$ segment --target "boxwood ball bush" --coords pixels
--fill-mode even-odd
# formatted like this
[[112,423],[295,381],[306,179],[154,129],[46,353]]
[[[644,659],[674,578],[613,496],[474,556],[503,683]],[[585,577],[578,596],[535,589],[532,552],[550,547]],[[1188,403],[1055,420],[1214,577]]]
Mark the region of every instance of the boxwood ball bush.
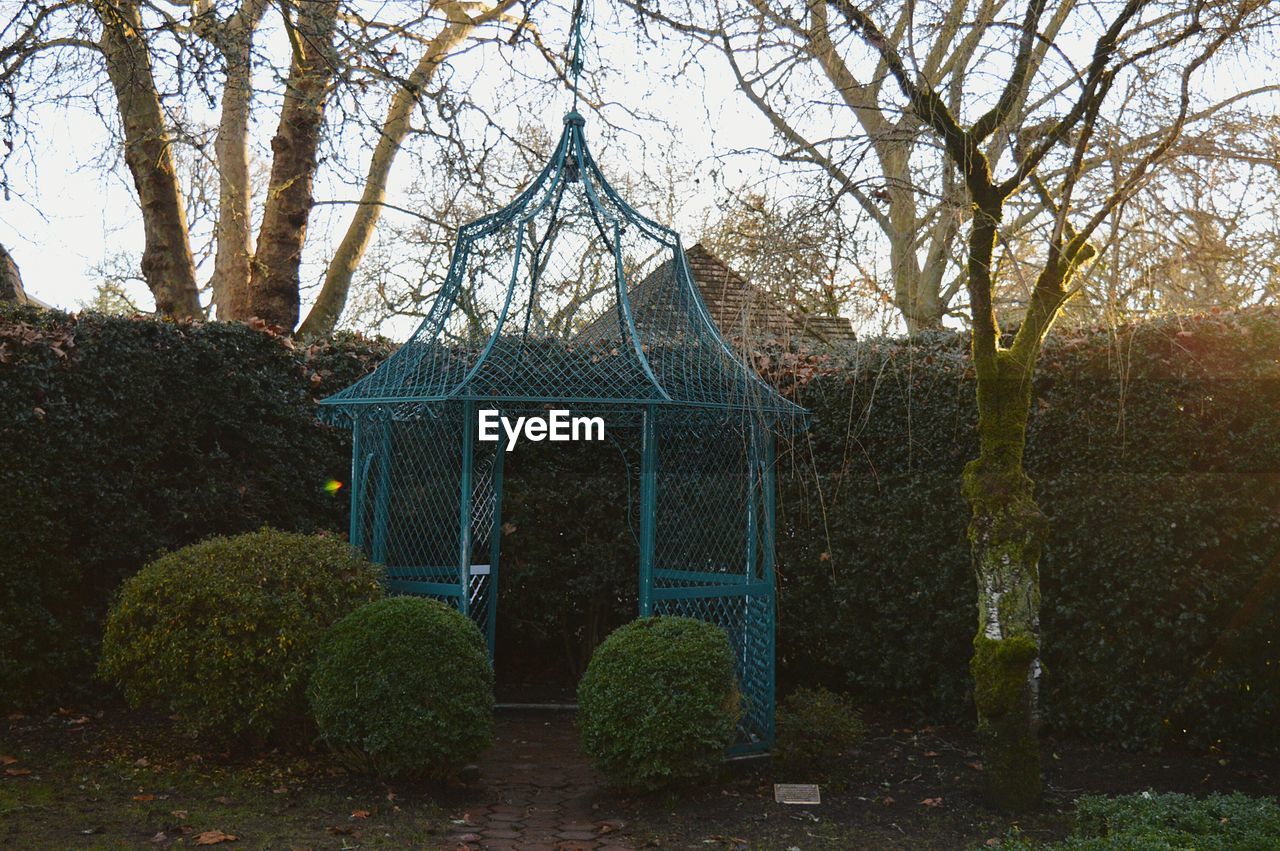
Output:
[[417,776],[434,779],[445,779],[481,753],[492,742],[493,676],[484,639],[474,623],[451,607],[434,600],[402,596],[369,603],[344,618],[331,629],[321,645],[309,691],[310,703],[322,740],[356,764],[385,776]]
[[579,719],[583,748],[614,786],[647,790],[697,778],[714,771],[732,741],[741,707],[731,648],[723,630],[711,624],[684,617],[648,617],[617,629],[597,648],[578,687]]
[[168,711],[191,733],[220,741],[241,737],[260,742],[306,719],[306,687],[317,646],[328,627],[358,606],[381,596],[380,570],[339,539],[265,530],[233,537],[215,537],[157,558],[123,584],[108,616],[100,665],[100,675],[120,686],[131,705],[151,705]]

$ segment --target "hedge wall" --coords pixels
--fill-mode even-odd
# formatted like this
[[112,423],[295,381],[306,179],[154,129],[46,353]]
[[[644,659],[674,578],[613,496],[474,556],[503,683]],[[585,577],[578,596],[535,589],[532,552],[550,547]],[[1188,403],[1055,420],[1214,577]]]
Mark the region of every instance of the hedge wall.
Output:
[[[1045,717],[1051,725],[1133,745],[1221,738],[1271,748],[1280,747],[1280,729],[1265,720],[1280,711],[1280,317],[1273,310],[1148,323],[1050,341],[1038,376],[1027,463],[1052,527],[1042,564]],[[896,696],[930,718],[968,712],[967,660],[977,620],[965,531],[968,513],[958,494],[962,464],[976,452],[972,380],[963,339],[941,335],[912,345],[870,343],[839,359],[793,358],[774,369],[799,375],[797,397],[813,411],[813,428],[795,442],[780,487],[781,641],[785,673],[794,680],[827,679],[877,701]]]
[[342,433],[317,424],[311,394],[341,386],[367,368],[355,341],[296,352],[283,340],[241,324],[179,324],[10,308],[0,314],[0,595],[0,703],[19,703],[46,692],[84,684],[110,591],[157,553],[213,535],[252,531],[265,524],[298,531],[343,527],[346,509],[341,499],[322,487],[330,477],[347,478],[349,448]]
[[[1280,315],[1257,311],[1150,323],[1054,339],[1039,374],[1028,462],[1053,528],[1042,566],[1046,718],[1053,726],[1132,744],[1224,738],[1277,748],[1280,694]],[[350,382],[388,352],[385,346],[351,338],[301,351],[280,338],[241,325],[187,325],[20,310],[0,314],[0,663],[0,699],[21,701],[63,681],[87,656],[110,589],[157,551],[206,537],[272,525],[288,529],[345,528],[345,500],[322,489],[328,479],[346,480],[346,434],[315,424],[313,400]],[[973,387],[963,338],[939,334],[913,343],[873,341],[836,354],[762,353],[761,365],[814,414],[812,425],[782,452],[779,501],[780,651],[784,684],[823,682],[931,719],[969,715],[967,662],[976,621],[958,473],[974,451]],[[633,449],[623,437],[616,446],[524,446],[509,458],[498,674],[528,670],[572,684],[595,642],[634,611],[634,536],[625,514]]]

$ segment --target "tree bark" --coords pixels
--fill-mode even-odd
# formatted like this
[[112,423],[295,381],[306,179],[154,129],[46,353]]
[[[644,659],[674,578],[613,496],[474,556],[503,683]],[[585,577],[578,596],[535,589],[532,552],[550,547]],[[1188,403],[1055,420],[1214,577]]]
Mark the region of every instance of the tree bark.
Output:
[[273,161],[263,219],[257,239],[257,252],[252,265],[248,314],[292,331],[298,322],[300,307],[299,267],[310,213],[314,203],[313,183],[329,88],[335,72],[336,59],[333,42],[338,6],[337,0],[307,0],[296,4],[299,9],[297,24],[291,24],[290,38],[294,53],[277,131],[272,141]]
[[0,244],[0,302],[13,302],[19,304],[27,304],[27,299],[18,267],[4,246]]
[[267,0],[245,0],[241,7],[224,22],[211,23],[204,34],[222,55],[226,64],[226,76],[214,149],[219,173],[219,211],[215,234],[216,249],[212,279],[212,298],[219,320],[248,318],[250,278],[253,247],[248,139],[252,92],[252,73],[251,54],[254,36],[266,8]]
[[1040,591],[1038,566],[1047,523],[1033,495],[1033,484],[1024,472],[1021,454],[1030,407],[1030,376],[1004,352],[999,353],[994,376],[980,373],[977,379],[980,449],[978,458],[966,465],[963,489],[972,509],[969,537],[978,592],[978,627],[971,664],[988,802],[1001,809],[1019,811],[1034,807],[1041,799],[1041,766],[1038,739],[1039,715],[1039,625]]
[[408,78],[394,95],[371,159],[359,205],[327,269],[321,292],[298,332],[303,339],[314,339],[331,335],[345,307],[354,275],[369,245],[382,211],[389,175],[396,156],[409,132],[412,112],[442,63],[476,28],[501,15],[514,4],[507,0],[486,13],[472,20],[460,7],[446,6],[451,19],[428,45],[423,55]]
[[154,297],[159,315],[176,318],[202,317],[184,205],[153,74],[148,47],[142,33],[137,0],[116,0],[112,2],[95,2],[94,7],[103,27],[99,44],[116,97],[124,134],[124,155],[138,194],[143,219],[145,242],[141,264],[143,276]]
[[1039,738],[1039,557],[1048,523],[1034,499],[1033,484],[1024,471],[1023,460],[1035,359],[1001,349],[991,296],[991,263],[1003,202],[991,191],[977,192],[969,244],[969,281],[973,328],[973,355],[977,387],[979,454],[964,470],[963,489],[972,511],[969,536],[978,594],[978,626],[971,663],[988,804],[1015,812],[1036,806],[1041,797]]

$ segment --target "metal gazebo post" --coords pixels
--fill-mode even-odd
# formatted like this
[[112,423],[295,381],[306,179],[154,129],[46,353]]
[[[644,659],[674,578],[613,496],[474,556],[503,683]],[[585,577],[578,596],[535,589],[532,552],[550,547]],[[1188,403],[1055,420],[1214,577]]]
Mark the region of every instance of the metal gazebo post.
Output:
[[504,478],[504,460],[506,452],[506,436],[500,431],[495,447],[495,457],[493,467],[493,509],[491,522],[489,555],[490,567],[485,634],[491,662],[495,656],[496,634],[496,614],[498,602],[502,525],[502,509]]
[[640,615],[646,617],[652,614],[652,593],[657,512],[656,507],[657,490],[656,409],[654,405],[646,405],[643,412],[642,427],[640,501],[641,524],[640,547],[640,587],[639,591]]
[[767,729],[765,735],[766,742],[771,746],[775,737],[776,671],[776,601],[777,593],[775,573],[776,497],[776,437],[772,429],[767,429],[765,435],[763,480],[764,522],[763,580],[767,581],[770,589],[767,598],[767,623],[768,637],[766,659],[766,709]]
[[474,461],[474,438],[475,422],[474,401],[467,399],[462,404],[462,421],[460,503],[459,520],[460,527],[459,542],[459,578],[460,588],[459,609],[463,615],[470,616],[470,575],[472,508],[473,488],[472,481]]
[[363,548],[362,510],[361,465],[362,417],[358,413],[352,417],[352,456],[349,488],[350,496],[349,532],[348,539],[352,546],[358,549]]
[[374,507],[373,526],[371,536],[371,558],[378,564],[387,564],[387,554],[390,494],[391,486],[392,420],[387,420],[379,424],[376,453],[374,456],[376,476],[374,486]]

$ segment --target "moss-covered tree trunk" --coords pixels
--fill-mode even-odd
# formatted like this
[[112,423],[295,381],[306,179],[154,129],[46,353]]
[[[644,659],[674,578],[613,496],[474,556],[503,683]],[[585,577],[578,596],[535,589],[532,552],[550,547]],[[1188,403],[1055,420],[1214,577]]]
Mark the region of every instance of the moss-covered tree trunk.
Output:
[[970,298],[974,321],[972,350],[977,384],[979,455],[966,466],[963,488],[973,512],[969,532],[978,596],[977,630],[971,662],[988,804],[1007,810],[1022,810],[1037,804],[1041,793],[1040,760],[1038,743],[1039,627],[1040,592],[1038,566],[1046,524],[1023,466],[1026,432],[1031,405],[1031,379],[1039,346],[1002,348],[992,306],[990,268],[1004,198],[981,186],[975,194],[974,220],[969,247]]
[[963,488],[973,510],[969,533],[978,593],[978,624],[971,666],[989,802],[1004,809],[1019,810],[1036,805],[1041,794],[1040,761],[1038,744],[1039,624],[1040,592],[1038,566],[1046,524],[1023,468],[1023,449],[1030,405],[1029,376],[1006,352],[998,353],[993,371],[980,370],[977,380],[980,455],[966,466]]

